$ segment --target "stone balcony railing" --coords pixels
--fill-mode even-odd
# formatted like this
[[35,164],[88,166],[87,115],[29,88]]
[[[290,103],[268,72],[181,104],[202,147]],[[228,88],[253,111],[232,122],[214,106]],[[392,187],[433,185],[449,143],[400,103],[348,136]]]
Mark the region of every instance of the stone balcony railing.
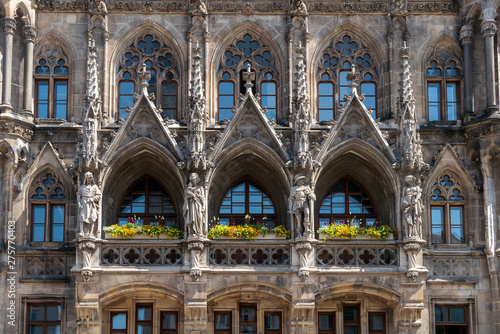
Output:
[[[295,248],[295,240],[275,239],[250,241],[233,239],[225,240],[217,239],[205,242],[205,248],[208,266],[214,269],[220,266],[298,266],[298,254]],[[312,249],[310,256],[314,258],[314,265],[319,269],[325,269],[343,267],[397,267],[399,263],[399,248],[396,241],[387,241],[347,239],[327,241],[311,241]],[[119,240],[111,239],[100,242],[100,261],[102,266],[118,266],[122,265],[145,266],[176,266],[181,267],[189,264],[188,242],[186,240],[126,239]]]

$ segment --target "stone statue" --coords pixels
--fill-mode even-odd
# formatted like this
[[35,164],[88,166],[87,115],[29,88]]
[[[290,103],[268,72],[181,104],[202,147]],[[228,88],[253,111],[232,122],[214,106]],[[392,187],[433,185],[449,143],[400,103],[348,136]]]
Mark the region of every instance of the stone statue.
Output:
[[316,199],[309,185],[305,185],[305,176],[301,174],[296,175],[294,185],[292,188],[289,200],[289,211],[292,215],[298,235],[301,236],[309,237],[311,233],[310,208],[309,201],[313,201]]
[[292,7],[290,11],[290,15],[300,16],[304,16],[308,15],[307,7],[306,6],[303,0],[292,0]]
[[82,185],[80,185],[77,193],[77,197],[79,210],[79,215],[78,219],[80,226],[80,236],[94,236],[95,225],[97,224],[99,215],[99,204],[101,197],[101,193],[98,186],[94,182],[93,174],[90,172],[86,172],[84,181]]
[[186,223],[189,228],[188,235],[200,238],[204,238],[204,218],[206,209],[205,206],[205,192],[199,176],[195,173],[191,173],[189,176],[189,183],[185,190],[183,210],[183,214]]
[[403,214],[403,218],[404,222],[408,229],[408,237],[413,238],[417,238],[421,239],[422,235],[422,215],[424,207],[422,200],[422,190],[420,186],[415,182],[415,177],[412,175],[408,175],[404,178],[407,185],[404,190],[404,194],[402,204]]
[[190,13],[193,15],[202,15],[204,16],[208,14],[207,8],[205,4],[202,0],[194,0],[193,2],[193,6],[191,9]]

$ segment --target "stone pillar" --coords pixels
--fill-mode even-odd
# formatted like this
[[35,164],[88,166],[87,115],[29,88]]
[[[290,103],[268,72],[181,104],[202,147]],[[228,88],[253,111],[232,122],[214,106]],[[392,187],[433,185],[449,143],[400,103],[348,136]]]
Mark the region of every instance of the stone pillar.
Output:
[[494,48],[494,38],[497,28],[496,21],[492,19],[489,19],[482,22],[481,27],[481,31],[483,35],[484,39],[485,47],[485,63],[486,81],[487,103],[487,108],[496,109],[495,79]]
[[207,297],[207,290],[208,278],[206,277],[193,281],[190,275],[185,275],[184,313],[184,333],[197,334],[204,334],[208,333],[208,320]]
[[465,100],[465,121],[470,120],[474,115],[473,97],[472,82],[472,54],[474,31],[472,25],[465,25],[461,28],[459,37],[463,47],[464,57],[464,90]]
[[23,38],[26,45],[25,61],[24,86],[24,99],[23,103],[24,115],[34,117],[33,110],[33,58],[33,54],[34,44],[36,37],[36,29],[32,26],[27,25],[23,27]]
[[14,19],[7,17],[1,20],[1,24],[3,28],[4,36],[4,42],[3,73],[3,91],[2,97],[3,99],[1,107],[2,112],[7,112],[13,109],[11,101],[11,97],[12,91],[11,92],[12,80],[12,69],[13,47],[13,37],[14,31],[16,27],[16,23]]

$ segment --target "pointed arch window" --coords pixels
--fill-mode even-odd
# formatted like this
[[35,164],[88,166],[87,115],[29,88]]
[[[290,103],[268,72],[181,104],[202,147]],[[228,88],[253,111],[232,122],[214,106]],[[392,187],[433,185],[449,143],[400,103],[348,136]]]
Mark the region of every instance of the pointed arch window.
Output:
[[361,227],[368,226],[375,226],[378,218],[374,204],[368,192],[358,183],[353,179],[349,177],[344,177],[337,182],[330,190],[321,202],[319,213],[319,222],[320,226],[332,224],[348,224]]
[[279,74],[277,68],[271,49],[255,36],[247,33],[241,37],[236,39],[227,47],[220,60],[218,70],[218,117],[220,121],[231,118],[232,114],[230,111],[236,100],[236,91],[244,94],[246,90],[243,78],[243,72],[245,72],[247,63],[251,65],[251,71],[256,74],[253,82],[252,93],[261,95],[261,106],[267,108],[266,115],[268,119],[276,119],[278,95],[277,92]]
[[151,74],[148,89],[148,94],[154,94],[157,107],[162,108],[162,117],[174,120],[178,117],[178,96],[179,74],[177,63],[173,50],[160,38],[153,34],[149,33],[137,38],[124,52],[119,60],[117,75],[118,77],[118,117],[124,119],[127,117],[129,108],[133,107],[134,101],[134,95],[139,93],[140,82],[137,74],[140,67],[145,64],[147,69]]
[[242,225],[249,223],[253,224],[259,221],[261,222],[265,220],[270,226],[274,227],[276,220],[276,215],[274,203],[263,188],[251,179],[246,177],[231,188],[225,195],[219,208],[219,223],[226,225],[231,224]]
[[434,55],[428,60],[426,68],[427,90],[429,121],[457,121],[460,116],[460,84],[462,76],[461,65],[460,61],[450,50],[442,48],[438,48]]
[[42,119],[52,118],[67,119],[68,101],[69,61],[67,57],[59,46],[54,44],[49,44],[43,47],[40,57],[36,58],[34,75],[35,81],[35,117]]
[[155,179],[147,175],[135,182],[125,194],[121,200],[117,216],[118,223],[120,226],[128,223],[131,218],[135,217],[135,223],[140,224],[147,225],[155,222],[164,225],[168,226],[176,223],[176,210],[170,195]]
[[376,65],[370,50],[359,40],[355,36],[345,35],[334,39],[324,51],[319,61],[317,70],[318,110],[318,122],[327,121],[335,118],[338,106],[343,106],[345,103],[343,99],[345,95],[350,95],[350,81],[347,80],[347,76],[353,63],[357,69],[360,73],[360,93],[365,95],[365,99],[363,102],[367,108],[372,108],[372,117],[377,119],[377,93],[378,73]]
[[30,195],[31,215],[31,241],[36,242],[60,242],[64,241],[67,194],[67,190],[56,174],[52,172],[48,172],[40,175],[31,189]]
[[429,199],[431,212],[431,238],[433,244],[440,244],[444,243],[457,244],[464,243],[464,214],[465,198],[463,197],[464,191],[460,184],[449,174],[445,174],[433,186],[431,195]]

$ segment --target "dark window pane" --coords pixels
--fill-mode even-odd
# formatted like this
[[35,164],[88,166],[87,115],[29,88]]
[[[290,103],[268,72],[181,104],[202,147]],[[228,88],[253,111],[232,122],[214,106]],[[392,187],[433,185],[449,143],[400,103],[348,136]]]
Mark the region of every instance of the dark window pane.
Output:
[[344,334],[357,334],[359,333],[358,326],[345,326],[345,330]]
[[334,317],[333,313],[331,314],[319,314],[319,330],[333,330],[334,328]]
[[50,321],[59,321],[61,320],[60,316],[61,312],[61,305],[47,305],[46,308],[46,315],[45,320]]
[[384,330],[384,315],[382,314],[369,314],[369,330],[382,331]]
[[137,328],[137,334],[152,334],[152,326],[150,325],[138,325]]
[[46,334],[60,334],[60,325],[48,325],[46,328]]
[[344,306],[344,321],[358,321],[358,307],[356,306]]
[[249,306],[241,306],[240,311],[240,316],[241,316],[240,320],[243,321],[255,321],[255,306],[251,305]]
[[215,325],[215,329],[218,330],[230,330],[231,326],[230,321],[230,314],[228,313],[218,313],[217,315],[216,313]]
[[152,312],[152,307],[148,305],[146,306],[139,306],[137,312],[138,321],[149,321],[151,320]]
[[266,313],[265,316],[265,330],[279,330],[281,329],[280,314],[268,313]]
[[41,325],[30,325],[29,328],[29,334],[43,334],[43,326]]
[[45,318],[44,311],[45,313],[45,306],[43,305],[30,305],[29,312],[29,320],[32,321],[43,321]]
[[465,307],[450,307],[451,315],[451,321],[454,322],[463,322],[461,323],[467,322],[466,317]]
[[64,211],[65,207],[63,206],[53,206],[52,209],[52,241],[56,242],[63,241],[64,233]]
[[164,313],[166,312],[162,313],[162,329],[177,329],[177,314],[175,313]]

